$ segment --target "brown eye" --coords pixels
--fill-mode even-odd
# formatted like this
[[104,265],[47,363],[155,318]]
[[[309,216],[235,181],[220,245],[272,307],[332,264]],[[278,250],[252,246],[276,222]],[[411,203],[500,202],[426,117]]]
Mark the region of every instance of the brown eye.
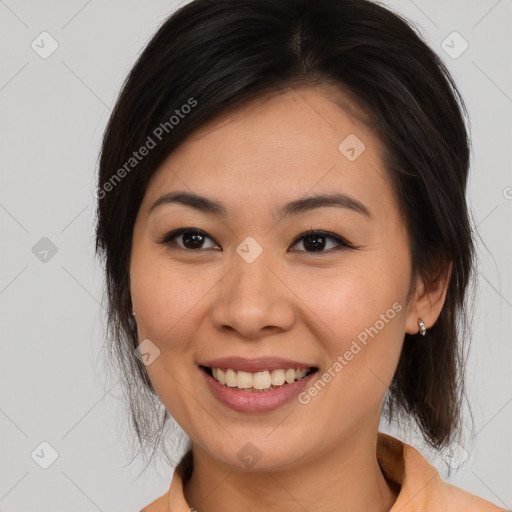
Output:
[[204,243],[206,237],[203,235],[190,232],[191,233],[182,233],[181,238],[182,242],[185,248],[190,249],[198,249],[202,247]]
[[[158,242],[167,245],[177,245],[179,248],[187,250],[209,249],[219,247],[215,242],[202,231],[194,228],[179,228],[168,233]],[[205,241],[208,240],[212,241],[214,246],[205,247]]]
[[305,250],[301,252],[328,252],[332,249],[355,248],[348,242],[339,236],[321,231],[311,231],[301,235],[293,244],[295,246],[301,243]]
[[[216,249],[221,247],[216,242],[203,231],[195,228],[179,228],[168,233],[157,242],[162,244],[177,247],[184,250],[195,251],[206,249]],[[315,253],[331,252],[331,250],[337,250],[345,248],[357,249],[357,248],[344,239],[334,234],[322,231],[310,231],[303,234],[295,240],[292,247],[302,244],[303,249],[292,249],[292,251]]]

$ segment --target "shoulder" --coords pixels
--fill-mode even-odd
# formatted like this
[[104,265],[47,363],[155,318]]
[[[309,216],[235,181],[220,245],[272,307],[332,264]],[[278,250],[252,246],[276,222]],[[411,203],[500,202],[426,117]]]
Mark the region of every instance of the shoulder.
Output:
[[379,439],[378,452],[381,466],[387,476],[400,486],[400,492],[391,512],[414,512],[420,510],[424,512],[501,512],[505,510],[486,500],[442,480],[437,469],[429,463],[419,451],[411,446],[395,438],[380,434]]
[[166,493],[149,504],[139,512],[169,512],[168,504],[169,498],[168,493]]
[[468,492],[460,488],[447,483],[443,481],[439,482],[436,499],[436,504],[443,505],[449,504],[449,508],[444,509],[448,511],[459,511],[490,512],[502,512],[506,510],[486,500]]
[[184,496],[183,488],[182,469],[182,462],[180,462],[174,472],[171,480],[171,484],[167,492],[143,508],[140,512],[190,512],[190,508]]
[[405,482],[410,486],[409,490],[414,492],[420,490],[419,495],[424,507],[428,511],[461,512],[459,511],[484,512],[499,512],[505,510],[486,500],[449,483],[443,481],[435,467],[428,463],[426,459],[415,449],[408,445],[404,445],[405,449],[406,469],[406,475]]

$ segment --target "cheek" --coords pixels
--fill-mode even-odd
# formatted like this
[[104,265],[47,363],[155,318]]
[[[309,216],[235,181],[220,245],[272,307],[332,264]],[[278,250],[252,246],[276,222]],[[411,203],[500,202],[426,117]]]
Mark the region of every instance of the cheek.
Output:
[[133,252],[130,272],[131,292],[137,321],[138,337],[141,342],[146,339],[151,340],[159,349],[159,355],[146,369],[153,386],[160,399],[173,418],[193,438],[196,432],[194,419],[197,418],[197,402],[189,397],[194,396],[196,369],[190,355],[192,348],[191,335],[196,332],[198,325],[197,316],[205,313],[200,309],[205,302],[201,300],[214,283],[196,273],[191,275],[148,250],[139,247]]
[[315,419],[311,421],[311,430],[322,424],[336,425],[336,430],[346,432],[357,428],[369,418],[379,418],[383,399],[395,372],[402,346],[405,318],[405,309],[395,283],[386,282],[382,287],[376,286],[371,273],[351,274],[339,280],[330,279],[330,287],[315,288],[315,296],[310,296],[308,304],[314,312],[314,321],[316,336],[320,339],[327,354],[326,366],[317,378],[329,383],[325,385],[313,382],[302,398],[304,403],[308,403],[310,417]]
[[[317,274],[315,281],[306,279],[296,280],[298,284],[297,295],[303,298],[316,333],[317,337],[321,339],[331,364],[341,360],[342,369],[337,365],[338,370],[337,375],[343,375],[338,381],[340,386],[347,389],[357,402],[362,396],[375,395],[376,401],[386,391],[396,368],[402,345],[405,328],[405,299],[408,282],[407,261],[400,265],[390,259],[384,260],[368,256],[366,260],[350,267],[350,272],[345,269],[319,278]],[[357,382],[357,390],[352,386]]]
[[[405,296],[406,284],[402,278],[401,274],[393,274],[391,269],[385,268],[381,265],[370,265],[362,262],[359,270],[353,266],[350,271],[344,270],[337,272],[326,273],[322,276],[317,273],[312,280],[303,275],[295,280],[294,290],[314,315],[319,326],[323,326],[323,331],[328,338],[336,340],[344,340],[356,336],[379,321],[382,315],[392,318],[394,324],[400,323],[395,321],[397,309],[405,309],[402,302]],[[403,308],[393,307],[395,302],[401,304]],[[381,327],[381,321],[377,327]]]
[[179,350],[181,345],[185,344],[187,340],[180,336],[181,331],[195,332],[190,324],[201,307],[201,300],[212,286],[207,274],[197,271],[192,275],[170,261],[145,248],[141,248],[133,252],[130,273],[132,299],[137,316],[137,323],[139,331],[139,339],[149,338],[157,344],[163,351],[174,350]]

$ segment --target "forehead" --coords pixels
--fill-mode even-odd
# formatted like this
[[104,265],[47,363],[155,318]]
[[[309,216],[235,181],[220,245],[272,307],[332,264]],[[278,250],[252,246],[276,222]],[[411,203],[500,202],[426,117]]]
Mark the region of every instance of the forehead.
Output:
[[[286,196],[293,199],[311,192],[337,191],[350,193],[366,204],[372,204],[374,209],[390,207],[393,200],[388,177],[383,167],[381,143],[369,127],[367,117],[348,96],[328,86],[295,88],[267,94],[237,109],[211,120],[190,136],[171,154],[152,178],[147,191],[148,200],[155,200],[160,193],[179,188],[206,196],[227,197],[233,203],[260,200],[271,201]],[[382,204],[375,204],[376,196],[380,197]]]

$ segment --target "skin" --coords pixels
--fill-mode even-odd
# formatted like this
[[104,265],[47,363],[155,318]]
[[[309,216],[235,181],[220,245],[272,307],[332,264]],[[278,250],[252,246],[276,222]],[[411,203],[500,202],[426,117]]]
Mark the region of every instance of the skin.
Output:
[[[298,87],[262,97],[203,126],[170,155],[149,183],[134,226],[130,271],[131,291],[140,341],[149,338],[160,350],[160,355],[147,369],[154,388],[168,411],[192,440],[194,473],[184,487],[185,499],[200,512],[253,510],[388,511],[398,497],[382,475],[376,457],[376,440],[384,395],[396,369],[405,333],[418,333],[418,317],[430,327],[440,315],[448,281],[442,280],[427,292],[420,280],[413,280],[407,232],[381,158],[382,146],[347,95],[326,85]],[[197,365],[199,361],[228,356],[258,357],[267,355],[306,361],[324,371],[349,349],[357,335],[376,322],[396,302],[403,307],[333,379],[306,406],[294,399],[272,412],[253,414],[235,412],[217,400],[209,391]],[[349,194],[367,206],[371,218],[349,208],[326,206],[277,221],[276,212],[284,203],[310,195],[334,192]],[[151,205],[163,194],[178,190],[196,193],[222,203],[229,211],[226,217],[203,213],[179,204],[164,204],[149,212]],[[358,249],[342,248],[332,239],[320,253],[312,251],[299,236],[310,229],[327,231],[346,239]],[[206,231],[203,248],[183,249],[183,235],[166,245],[157,242],[168,232],[184,226]],[[355,161],[349,161],[337,147],[350,134],[356,134],[367,148]],[[245,262],[235,249],[249,235],[263,247],[263,253],[252,263]],[[243,467],[236,453],[250,441],[262,455],[252,468]],[[415,286],[411,301],[406,302],[410,284]]]

